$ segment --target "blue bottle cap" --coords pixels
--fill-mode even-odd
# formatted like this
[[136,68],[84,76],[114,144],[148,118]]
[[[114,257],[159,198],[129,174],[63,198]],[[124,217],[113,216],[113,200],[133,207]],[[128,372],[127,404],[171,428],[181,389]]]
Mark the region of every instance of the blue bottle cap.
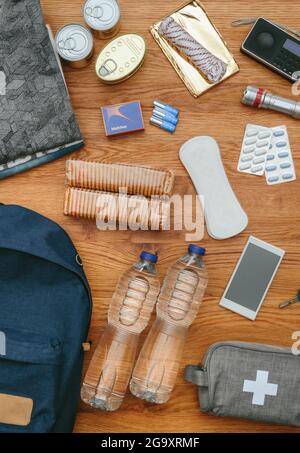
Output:
[[206,252],[206,249],[199,246],[193,245],[195,244],[190,244],[188,247],[188,252],[191,253],[196,253],[202,256],[204,256]]
[[158,259],[158,256],[148,252],[144,251],[142,251],[140,255],[140,257],[142,260],[146,260],[152,262],[152,263],[156,263]]

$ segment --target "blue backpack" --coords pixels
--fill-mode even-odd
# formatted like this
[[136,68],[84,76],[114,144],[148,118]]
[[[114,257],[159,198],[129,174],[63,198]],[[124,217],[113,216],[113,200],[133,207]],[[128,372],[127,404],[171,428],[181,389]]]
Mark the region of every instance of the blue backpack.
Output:
[[83,360],[83,350],[82,345],[86,340],[91,314],[91,298],[89,285],[83,270],[80,258],[70,238],[57,224],[33,211],[14,205],[0,205],[0,432],[71,432],[73,428],[80,391],[81,376]]

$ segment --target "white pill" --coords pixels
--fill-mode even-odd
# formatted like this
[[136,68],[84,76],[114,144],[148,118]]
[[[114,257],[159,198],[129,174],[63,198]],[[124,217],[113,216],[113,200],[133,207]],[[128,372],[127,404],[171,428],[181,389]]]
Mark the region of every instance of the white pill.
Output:
[[257,147],[260,148],[264,147],[268,145],[268,141],[264,140],[266,141],[262,141],[257,143]]
[[254,129],[249,129],[251,130],[247,131],[246,136],[248,137],[252,137],[257,135],[258,134],[258,130]]
[[247,162],[252,160],[252,156],[251,155],[247,155],[241,158],[242,163],[243,162]]
[[266,157],[267,161],[273,160],[275,158],[274,154],[268,154]]
[[252,139],[247,139],[245,142],[245,144],[246,146],[251,145],[255,143],[256,143],[256,138],[250,138]]
[[263,166],[260,165],[260,166],[253,167],[251,170],[254,174],[255,173],[259,172],[263,170]]
[[255,148],[256,147],[246,147],[248,148],[244,148],[243,153],[246,154],[254,152]]
[[264,139],[270,137],[270,132],[264,131],[266,132],[262,132],[258,135],[259,139]]
[[261,157],[253,159],[253,164],[256,164],[254,165],[262,163],[266,160],[265,159],[264,157]]
[[255,156],[260,156],[266,154],[267,150],[265,149],[261,149],[263,150],[259,150],[255,152]]
[[246,170],[250,168],[251,167],[251,163],[245,163],[247,164],[243,164],[239,166],[239,169],[243,171],[244,170]]

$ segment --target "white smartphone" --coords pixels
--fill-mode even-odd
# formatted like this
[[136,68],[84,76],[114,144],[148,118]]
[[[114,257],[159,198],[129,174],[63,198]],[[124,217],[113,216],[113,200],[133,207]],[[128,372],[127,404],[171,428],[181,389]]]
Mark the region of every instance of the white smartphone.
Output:
[[268,290],[277,271],[285,252],[281,249],[258,239],[252,236],[250,236],[222,297],[220,305],[254,321]]

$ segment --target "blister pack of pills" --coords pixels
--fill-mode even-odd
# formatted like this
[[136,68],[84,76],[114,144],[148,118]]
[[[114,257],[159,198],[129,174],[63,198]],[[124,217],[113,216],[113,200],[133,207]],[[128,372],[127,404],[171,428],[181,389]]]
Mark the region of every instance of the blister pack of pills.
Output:
[[292,181],[296,179],[295,170],[286,125],[269,128],[249,123],[246,127],[237,168],[239,172],[252,174],[261,176],[265,175],[266,181],[268,185],[272,185]]
[[280,126],[272,128],[272,141],[266,159],[265,174],[266,180],[268,185],[272,185],[295,180],[296,176],[293,159],[286,126]]
[[261,126],[252,124],[248,124],[246,128],[243,141],[239,160],[238,165],[238,171],[262,176],[265,171],[266,158],[269,148],[271,144],[272,136],[272,131],[268,128]]

